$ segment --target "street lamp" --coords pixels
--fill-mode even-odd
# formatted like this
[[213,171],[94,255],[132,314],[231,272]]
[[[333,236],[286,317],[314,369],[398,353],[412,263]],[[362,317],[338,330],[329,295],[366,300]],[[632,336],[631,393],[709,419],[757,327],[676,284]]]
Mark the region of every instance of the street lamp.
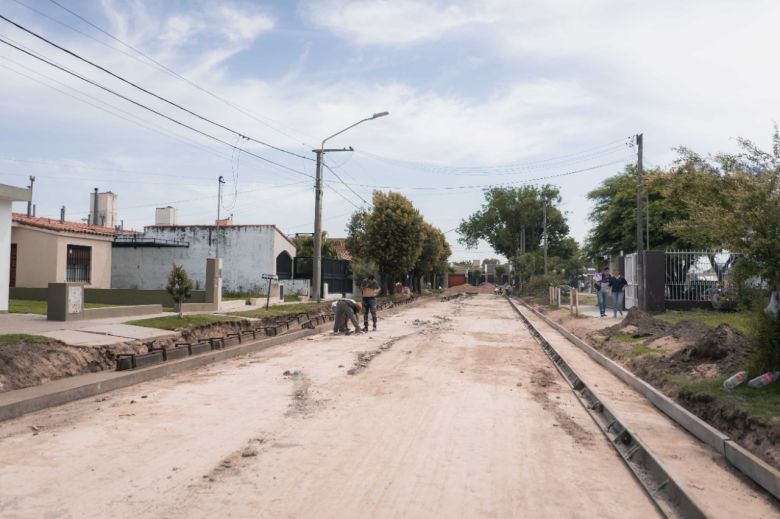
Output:
[[313,245],[312,284],[312,299],[318,302],[321,300],[320,288],[321,282],[321,258],[322,216],[322,166],[323,156],[325,152],[332,152],[353,151],[353,148],[331,149],[325,149],[325,143],[329,140],[364,122],[372,120],[389,115],[388,111],[374,113],[371,117],[365,118],[331,135],[323,140],[319,149],[312,150],[316,155],[315,201],[315,215]]

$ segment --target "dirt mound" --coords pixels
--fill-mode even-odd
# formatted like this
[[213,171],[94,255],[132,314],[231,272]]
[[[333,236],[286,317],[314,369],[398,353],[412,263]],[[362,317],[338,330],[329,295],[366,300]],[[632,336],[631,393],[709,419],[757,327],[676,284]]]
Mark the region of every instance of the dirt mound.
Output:
[[671,324],[655,318],[650,314],[636,308],[632,308],[627,311],[627,315],[621,323],[605,329],[601,333],[610,336],[622,334],[626,333],[625,328],[631,326],[632,334],[633,337],[649,337],[651,336],[660,337],[668,334],[671,328]]
[[147,351],[146,345],[134,342],[108,346],[90,347],[68,346],[54,340],[31,343],[25,342],[0,345],[0,392],[38,385],[61,378],[114,368],[116,356],[121,353],[143,353]]
[[483,283],[478,286],[469,285],[469,284],[460,285],[448,288],[444,290],[444,293],[449,294],[465,293],[468,294],[493,294],[496,287],[497,286],[491,283]]
[[749,338],[739,331],[725,324],[721,324],[715,329],[710,328],[690,345],[670,356],[669,360],[673,361],[682,369],[692,364],[698,364],[711,362],[716,364],[719,374],[726,374],[741,369],[755,353],[755,349]]

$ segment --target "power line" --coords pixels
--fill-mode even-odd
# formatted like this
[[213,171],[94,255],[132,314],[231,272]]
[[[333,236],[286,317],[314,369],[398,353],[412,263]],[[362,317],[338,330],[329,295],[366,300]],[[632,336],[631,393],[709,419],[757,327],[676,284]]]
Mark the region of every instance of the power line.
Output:
[[31,81],[33,81],[83,103],[105,112],[118,118],[177,141],[183,144],[197,148],[225,159],[226,156],[215,150],[206,147],[190,139],[167,132],[154,124],[111,104],[78,90],[55,79],[47,76],[31,69],[5,56],[0,56],[0,58],[10,62],[40,76],[71,90],[78,93],[78,94],[126,115],[126,117],[107,108],[102,107],[42,81],[5,65],[0,66]]
[[432,186],[428,187],[416,186],[397,186],[381,185],[361,184],[355,183],[354,186],[382,189],[392,189],[401,191],[408,190],[435,191],[449,191],[465,189],[487,189],[495,187],[499,187],[520,185],[532,183],[550,179],[568,176],[590,171],[611,165],[622,164],[626,164],[627,160],[618,160],[600,164],[591,167],[574,170],[556,174],[518,181],[499,183],[475,185],[445,186]]
[[[230,143],[196,128],[134,100],[118,92],[55,63],[47,59],[12,43],[0,36],[0,42],[34,58],[105,91],[121,98],[141,108],[210,139],[232,148],[236,147]],[[243,151],[247,154],[263,161],[292,172],[296,174],[313,178],[313,176],[286,166],[249,151]]]
[[323,162],[323,164],[339,181],[343,185],[363,202],[370,207],[372,205],[366,200],[350,186],[346,183],[343,180],[333,169]]
[[208,123],[247,139],[281,152],[307,160],[312,160],[314,159],[275,146],[260,140],[247,136],[242,133],[197,113],[177,103],[159,95],[133,82],[92,61],[87,59],[72,51],[55,43],[54,42],[16,22],[0,14],[0,18],[21,30],[69,55],[153,97]]
[[246,109],[226,99],[199,85],[156,60],[142,51],[118,38],[89,20],[54,0],[48,0],[53,4],[117,42],[130,49],[147,59],[151,63],[174,77],[187,83],[191,86],[224,103],[272,130],[293,140],[298,143],[305,145],[297,138],[269,124]]
[[[469,176],[468,172],[483,172],[487,170],[498,171],[515,171],[519,169],[533,169],[533,167],[556,162],[565,162],[575,159],[600,155],[624,148],[629,138],[617,140],[574,153],[536,161],[526,162],[517,161],[488,165],[476,166],[472,165],[466,166],[453,166],[428,162],[412,161],[388,157],[359,150],[357,152],[367,157],[387,163],[414,168],[435,173],[460,174]],[[475,173],[480,176],[483,173]]]

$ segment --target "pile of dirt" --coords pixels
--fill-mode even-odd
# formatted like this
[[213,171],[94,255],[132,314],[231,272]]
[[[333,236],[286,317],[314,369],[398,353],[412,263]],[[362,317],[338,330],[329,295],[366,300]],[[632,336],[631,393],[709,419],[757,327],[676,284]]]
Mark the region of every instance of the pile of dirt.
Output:
[[[626,316],[621,323],[605,329],[600,332],[608,337],[624,334],[628,334],[635,338],[652,337],[660,337],[669,334],[671,327],[669,323],[655,318],[650,314],[643,311],[637,308],[632,308],[627,311]],[[627,328],[630,333],[627,333]]]
[[442,292],[446,294],[456,294],[460,293],[467,294],[493,294],[496,287],[496,285],[489,283],[483,283],[478,286],[469,285],[469,284],[460,285],[448,288]]
[[116,355],[124,353],[144,353],[148,351],[146,346],[137,342],[125,343],[108,346],[68,346],[56,340],[41,341],[39,342],[21,342],[0,345],[0,392],[38,385],[57,379],[115,368]]
[[725,324],[721,324],[716,329],[702,324],[706,329],[697,336],[689,334],[690,342],[681,349],[667,357],[658,360],[655,369],[659,369],[668,373],[684,373],[695,378],[710,378],[727,376],[743,368],[755,353],[755,348],[749,338],[741,332]]

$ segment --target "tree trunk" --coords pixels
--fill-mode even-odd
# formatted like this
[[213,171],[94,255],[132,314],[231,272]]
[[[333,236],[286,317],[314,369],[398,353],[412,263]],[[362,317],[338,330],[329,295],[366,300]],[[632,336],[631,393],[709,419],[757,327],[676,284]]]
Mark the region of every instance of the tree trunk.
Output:
[[178,315],[179,319],[182,319],[183,317],[183,300],[181,300],[177,302],[178,310]]

